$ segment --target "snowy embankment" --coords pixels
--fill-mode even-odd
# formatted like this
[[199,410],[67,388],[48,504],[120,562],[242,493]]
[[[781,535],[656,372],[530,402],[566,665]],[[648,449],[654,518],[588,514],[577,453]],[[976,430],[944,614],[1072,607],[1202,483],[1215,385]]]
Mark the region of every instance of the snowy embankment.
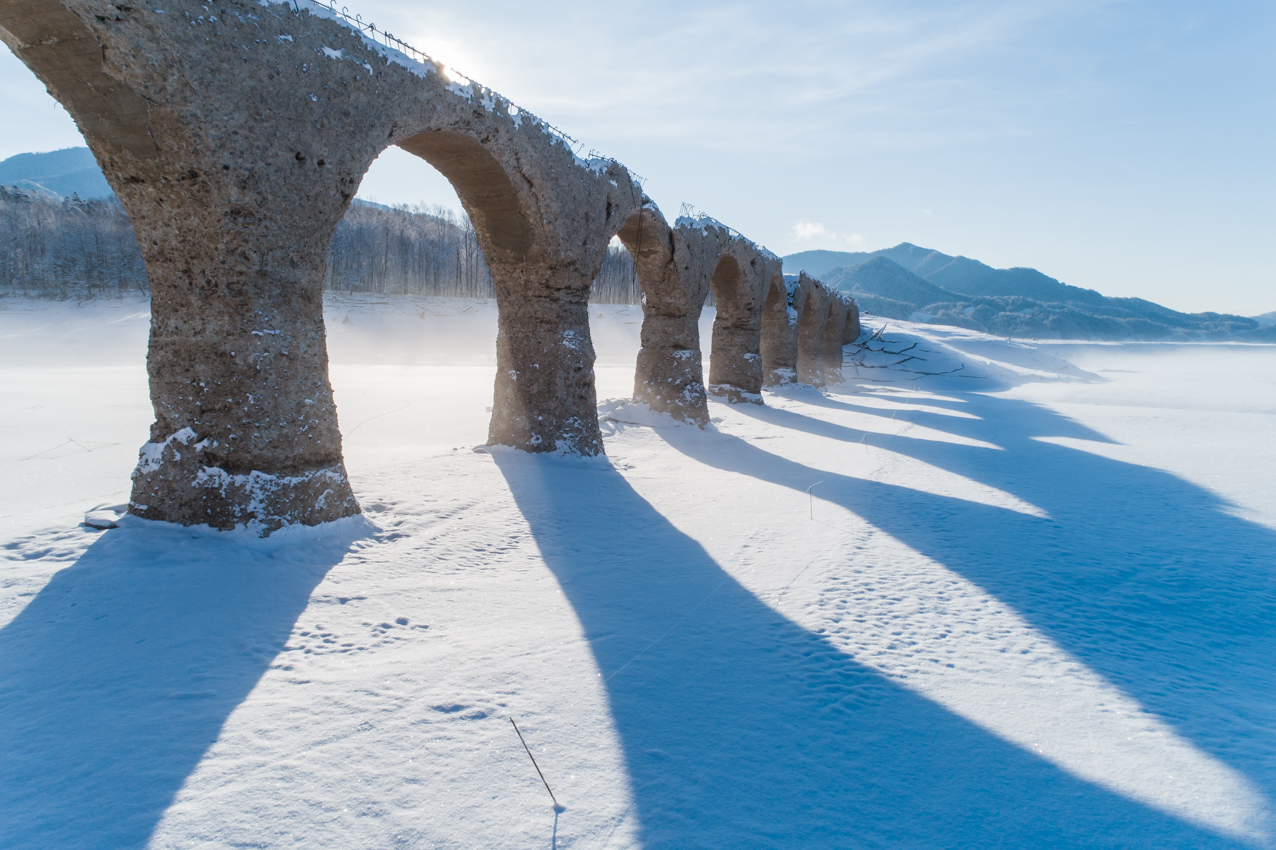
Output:
[[[1026,345],[954,329],[892,324],[831,392],[797,388],[766,396],[767,408],[712,404],[713,430],[670,425],[627,403],[639,330],[637,308],[592,307],[608,458],[583,460],[483,449],[493,373],[494,307],[464,300],[349,298],[329,302],[330,351],[349,471],[367,515],[318,529],[289,529],[266,540],[133,521],[103,533],[78,525],[89,508],[120,503],[151,417],[144,378],[145,304],[0,302],[0,471],[0,847],[1115,847],[1271,847],[1276,786],[1276,487],[1276,348],[1232,345]],[[514,716],[565,811],[556,814],[507,717]]]

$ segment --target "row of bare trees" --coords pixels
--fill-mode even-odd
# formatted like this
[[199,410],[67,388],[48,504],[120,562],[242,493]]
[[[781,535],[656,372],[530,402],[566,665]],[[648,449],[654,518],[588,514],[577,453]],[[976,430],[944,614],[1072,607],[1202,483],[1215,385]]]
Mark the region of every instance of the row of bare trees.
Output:
[[[144,264],[127,214],[115,199],[84,201],[0,186],[0,293],[75,299],[149,292]],[[355,201],[338,227],[331,244],[325,288],[332,291],[489,298],[494,295],[491,276],[468,218],[443,207],[389,207]],[[613,245],[591,290],[591,302],[619,304],[640,303],[631,257],[621,246]]]
[[120,296],[127,292],[148,293],[146,272],[130,221],[118,201],[67,199],[0,186],[0,293],[65,299],[108,295]]
[[492,280],[468,218],[443,207],[388,207],[356,201],[349,209],[334,235],[330,250],[326,289],[347,292],[474,297],[493,296]]

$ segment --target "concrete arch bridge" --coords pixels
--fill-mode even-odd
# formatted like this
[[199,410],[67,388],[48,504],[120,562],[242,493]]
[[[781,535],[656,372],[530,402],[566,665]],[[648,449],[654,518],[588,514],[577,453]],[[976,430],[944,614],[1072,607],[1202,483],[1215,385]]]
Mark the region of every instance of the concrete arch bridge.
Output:
[[[777,257],[712,219],[685,216],[670,227],[630,172],[612,159],[577,157],[570,139],[484,86],[460,76],[399,42],[311,2],[157,0],[143,7],[104,0],[6,0],[0,7],[0,36],[73,117],[136,228],[153,293],[148,373],[155,420],[134,475],[130,511],[146,518],[226,528],[249,524],[267,533],[287,523],[315,524],[360,512],[345,471],[328,369],[321,294],[329,243],[368,167],[391,144],[422,158],[449,179],[468,214],[493,276],[498,306],[497,373],[488,442],[530,450],[601,453],[586,298],[611,240],[617,234],[633,255],[646,303],[634,396],[691,422],[707,422],[706,395],[759,404],[761,386],[799,379],[818,384],[840,377],[841,345],[859,332],[854,305],[806,277],[786,284]],[[710,289],[718,301],[708,384],[704,384],[696,320]]]

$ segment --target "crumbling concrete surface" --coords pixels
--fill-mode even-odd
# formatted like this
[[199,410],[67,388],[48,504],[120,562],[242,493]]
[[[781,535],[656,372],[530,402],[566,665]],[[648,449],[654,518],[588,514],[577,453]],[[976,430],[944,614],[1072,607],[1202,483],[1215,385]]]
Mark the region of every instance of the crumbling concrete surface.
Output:
[[790,359],[787,355],[792,347],[792,358],[795,363],[796,349],[792,331],[796,330],[796,313],[792,313],[790,307],[790,294],[782,274],[774,277],[767,285],[761,312],[760,352],[763,372],[763,385],[769,387],[791,382],[797,378],[792,365],[785,367],[784,363]]
[[761,352],[762,314],[768,285],[780,271],[780,258],[733,232],[720,256],[710,282],[715,299],[716,311],[712,334],[708,390],[710,394],[732,403],[762,403],[763,370]]
[[861,334],[860,314],[857,302],[851,296],[846,296],[848,303],[848,313],[843,335],[843,344],[846,345],[856,342]]
[[768,288],[762,311],[762,333],[760,349],[762,360],[765,387],[773,387],[797,382],[798,334],[799,316],[815,283],[802,272],[796,280],[785,280],[783,275],[773,279]]
[[636,364],[634,398],[656,410],[703,427],[709,420],[699,330],[699,317],[709,290],[711,277],[719,256],[730,237],[725,228],[690,225],[684,221],[672,229],[655,205],[646,197],[640,213],[633,214],[617,234],[635,261],[636,272],[643,295],[643,320],[640,349]]
[[834,385],[843,383],[842,369],[844,356],[843,348],[845,332],[849,316],[849,301],[840,293],[830,291],[828,314],[823,341],[824,377],[826,384]]
[[90,0],[6,0],[0,7],[0,36],[73,116],[135,226],[153,292],[148,368],[155,421],[135,472],[131,511],[146,518],[226,528],[247,524],[267,532],[288,523],[314,524],[359,512],[345,472],[327,365],[321,290],[330,238],[372,160],[391,143],[423,157],[451,180],[471,218],[496,283],[500,315],[497,377],[490,440],[532,450],[600,452],[586,298],[612,235],[639,205],[639,191],[627,172],[612,161],[580,161],[562,138],[488,89],[369,41],[318,7],[226,0],[211,8],[190,0],[166,0],[162,10]]

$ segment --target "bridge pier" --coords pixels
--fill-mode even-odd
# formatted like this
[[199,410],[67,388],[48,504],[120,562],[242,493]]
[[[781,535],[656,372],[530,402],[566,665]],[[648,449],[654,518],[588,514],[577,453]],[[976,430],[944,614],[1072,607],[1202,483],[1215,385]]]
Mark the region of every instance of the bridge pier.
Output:
[[844,356],[843,347],[848,314],[848,304],[844,296],[836,292],[830,292],[828,316],[823,338],[823,357],[826,384],[840,384],[844,381],[842,369]]
[[797,341],[797,359],[796,366],[799,381],[815,387],[823,387],[825,383],[824,335],[829,305],[829,292],[819,281],[811,281],[807,297],[799,314]]
[[708,388],[710,393],[732,403],[762,404],[763,367],[761,353],[762,316],[767,287],[779,272],[779,258],[759,250],[756,245],[738,236],[732,236],[719,260],[711,281],[716,303],[716,315],[713,327]]
[[166,4],[169,13],[86,1],[15,0],[0,7],[0,35],[72,115],[134,225],[152,291],[147,368],[155,420],[134,472],[129,511],[144,518],[220,528],[248,526],[266,534],[288,523],[315,524],[360,512],[346,476],[327,362],[321,295],[328,244],[364,170],[377,152],[374,144],[343,125],[321,130],[297,117],[315,104],[298,91],[305,76],[302,67],[276,67],[268,83],[246,58],[228,61],[224,47],[242,43],[241,29],[260,30],[232,3],[209,19],[195,3]]
[[644,197],[644,206],[626,222],[617,235],[632,256],[643,295],[643,321],[635,374],[634,399],[660,412],[703,427],[709,420],[698,319],[709,290],[710,278],[719,253],[729,237],[724,229],[683,222],[672,229],[654,203]]
[[762,332],[760,344],[764,382],[764,386],[773,387],[796,382],[797,342],[798,316],[810,286],[809,278],[801,278],[807,282],[805,290],[800,284],[794,284],[792,290],[781,274],[769,284],[762,311]]
[[[488,445],[507,445],[533,452],[560,451],[590,456],[604,452],[598,424],[593,365],[595,360],[588,319],[588,292],[594,275],[559,270],[529,264],[520,266],[492,266],[498,306],[497,370]],[[601,269],[601,255],[596,266]]]
[[134,224],[153,292],[148,371],[155,421],[135,469],[130,511],[145,518],[225,528],[247,526],[267,533],[292,522],[311,525],[360,512],[347,479],[329,378],[321,290],[330,239],[369,165],[385,147],[395,143],[431,162],[452,181],[474,225],[497,286],[501,328],[491,440],[535,451],[562,449],[591,455],[600,452],[586,298],[611,236],[638,203],[638,191],[627,171],[611,160],[579,160],[563,136],[479,84],[451,75],[441,66],[370,41],[325,8],[248,0],[221,0],[213,10],[195,0],[166,0],[163,10],[91,0],[10,0],[0,5],[0,37],[70,112]]
[[133,477],[130,511],[144,518],[225,528],[245,525],[269,532],[291,522],[311,525],[360,512],[346,476],[335,404],[329,380],[322,296],[327,244],[339,210],[320,211],[282,204],[273,211],[290,222],[283,233],[233,225],[230,199],[201,195],[198,200],[165,197],[166,228],[156,216],[134,216],[151,284],[151,328],[147,365],[155,421]]

